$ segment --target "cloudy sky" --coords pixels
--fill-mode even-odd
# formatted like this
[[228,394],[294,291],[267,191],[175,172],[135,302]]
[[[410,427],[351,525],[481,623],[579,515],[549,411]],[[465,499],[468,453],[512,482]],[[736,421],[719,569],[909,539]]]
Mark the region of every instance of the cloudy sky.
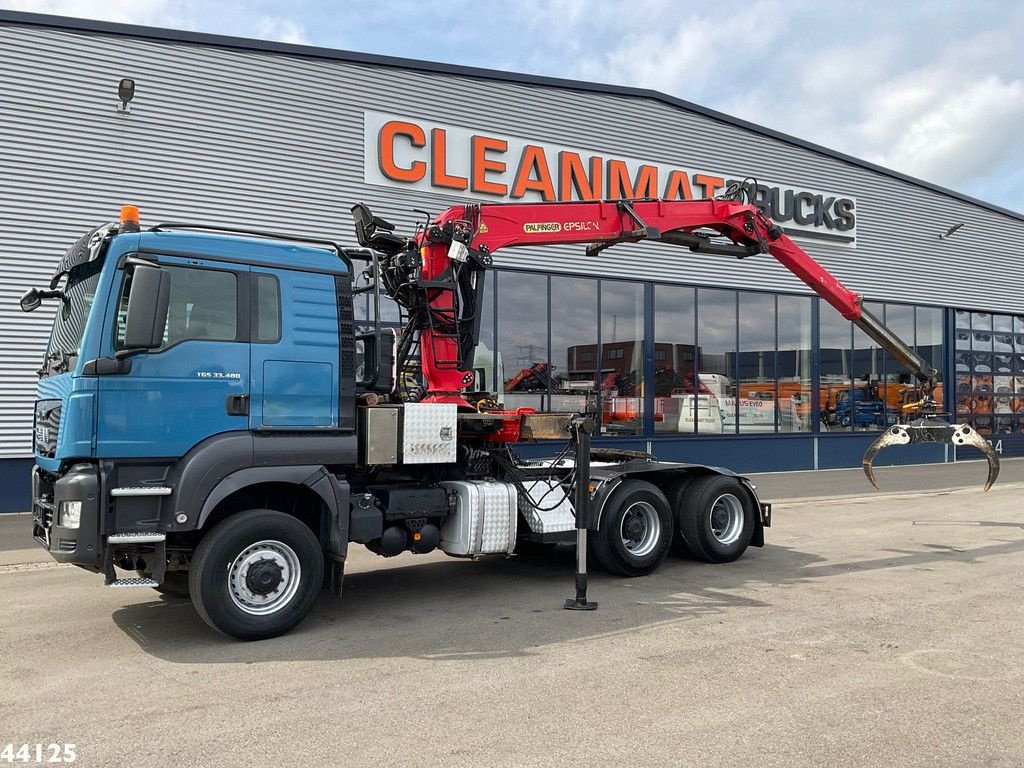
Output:
[[0,8],[58,14],[258,38],[656,89],[1022,212],[1024,207],[1024,51],[1024,4],[1013,0],[849,2],[824,3],[801,0],[711,3],[682,0],[563,0],[554,3],[543,0],[378,0],[374,3],[327,0],[242,0],[230,3],[205,0],[0,0]]

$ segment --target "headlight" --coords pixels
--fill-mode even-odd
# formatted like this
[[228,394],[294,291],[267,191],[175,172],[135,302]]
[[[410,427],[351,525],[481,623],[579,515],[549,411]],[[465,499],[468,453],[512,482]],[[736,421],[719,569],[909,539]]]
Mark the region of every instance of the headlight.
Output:
[[58,523],[59,526],[69,528],[78,528],[80,525],[82,506],[82,501],[61,501],[59,506]]

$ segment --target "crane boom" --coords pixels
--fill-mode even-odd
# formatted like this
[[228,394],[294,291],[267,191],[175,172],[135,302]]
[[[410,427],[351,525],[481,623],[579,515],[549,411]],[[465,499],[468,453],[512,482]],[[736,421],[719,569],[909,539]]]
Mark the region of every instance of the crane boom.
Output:
[[588,256],[618,244],[649,240],[683,247],[694,253],[728,255],[740,258],[769,254],[906,368],[923,384],[924,398],[918,405],[924,418],[890,429],[869,450],[864,467],[873,484],[872,454],[889,444],[943,442],[980,448],[989,460],[990,475],[986,491],[998,473],[998,459],[987,442],[967,425],[950,425],[935,416],[939,409],[932,396],[939,372],[863,306],[862,297],[845,286],[756,207],[743,201],[746,185],[737,185],[728,196],[712,199],[469,204],[450,207],[408,239],[393,235],[391,225],[376,218],[361,204],[353,208],[360,244],[383,251],[382,276],[391,296],[408,309],[412,319],[408,331],[418,333],[427,401],[453,403],[473,409],[462,393],[473,384],[472,355],[479,338],[483,274],[497,250],[511,247],[586,244]]
[[[650,200],[627,202],[590,202],[464,205],[447,209],[420,235],[419,244],[424,247],[423,279],[434,280],[448,269],[450,242],[461,242],[471,251],[489,255],[504,247],[588,243],[592,252],[622,242],[653,240],[679,245],[698,253],[714,253],[744,257],[767,252],[849,320],[853,322],[925,384],[934,386],[937,371],[862,306],[861,297],[850,290],[783,232],[756,207],[733,200],[712,199],[691,201]],[[461,382],[461,375],[444,376],[435,391],[448,393]],[[703,233],[710,231],[729,239],[730,243],[717,242]]]

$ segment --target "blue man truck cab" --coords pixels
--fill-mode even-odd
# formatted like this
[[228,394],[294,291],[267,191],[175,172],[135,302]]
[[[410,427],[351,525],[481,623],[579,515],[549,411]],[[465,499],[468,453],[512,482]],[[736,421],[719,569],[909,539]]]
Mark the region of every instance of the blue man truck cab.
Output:
[[[737,247],[687,233],[706,224],[692,212],[748,222],[722,232],[752,251],[776,235],[748,206],[727,200],[546,205],[540,214],[527,204],[453,208],[406,239],[360,205],[353,209],[360,249],[303,237],[179,223],[140,228],[137,211],[126,206],[119,221],[90,230],[68,249],[46,289],[30,288],[20,302],[26,312],[55,301],[57,314],[41,367],[34,415],[33,536],[56,559],[102,575],[108,587],[135,587],[188,596],[206,623],[229,636],[250,641],[286,633],[308,614],[321,588],[340,594],[349,544],[358,542],[381,556],[442,551],[453,556],[512,555],[528,544],[577,544],[576,597],[567,607],[586,608],[586,558],[615,575],[636,576],[653,572],[671,550],[710,562],[734,561],[751,545],[762,546],[771,514],[748,480],[720,467],[659,462],[647,454],[589,446],[593,416],[504,410],[498,392],[474,391],[473,352],[478,342],[482,283],[494,247],[564,239],[583,243],[591,216],[604,244],[659,236],[694,251],[732,253]],[[524,440],[552,440],[553,461],[523,460],[514,447]],[[399,329],[383,328],[379,308],[382,293],[402,307]],[[353,297],[372,298],[370,318],[356,323]],[[914,441],[930,423],[887,436],[889,442]],[[642,215],[663,216],[662,227],[636,225]]]
[[[278,547],[258,545],[233,586],[256,618],[275,606],[268,590],[295,576],[294,619],[307,609],[323,576],[321,538],[342,558],[348,530],[348,486],[324,467],[356,465],[352,264],[340,252],[301,243],[191,231],[141,231],[130,221],[91,230],[65,253],[47,293],[61,299],[39,381],[35,411],[34,536],[58,560],[106,573],[110,586],[147,586],[182,591],[202,531],[216,526],[237,501],[256,509],[280,509],[304,528],[296,541]],[[22,304],[31,307],[40,292],[30,290]],[[117,568],[130,570],[132,578],[117,578]]]

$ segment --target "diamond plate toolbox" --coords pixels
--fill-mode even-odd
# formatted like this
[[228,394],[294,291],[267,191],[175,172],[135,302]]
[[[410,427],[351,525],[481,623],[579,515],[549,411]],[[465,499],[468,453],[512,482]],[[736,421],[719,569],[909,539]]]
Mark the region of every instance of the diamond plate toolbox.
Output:
[[463,556],[511,552],[515,547],[518,515],[517,492],[513,484],[490,481],[447,481],[439,484],[456,493],[456,506],[454,512],[444,523],[441,534],[440,549],[450,555]]
[[456,458],[457,406],[453,404],[437,404],[407,403],[403,405],[402,428],[402,463],[411,464],[454,463]]
[[525,487],[529,494],[529,499],[519,496],[519,508],[533,532],[543,534],[575,530],[575,519],[574,508],[567,491],[559,484],[545,479],[525,483]]

